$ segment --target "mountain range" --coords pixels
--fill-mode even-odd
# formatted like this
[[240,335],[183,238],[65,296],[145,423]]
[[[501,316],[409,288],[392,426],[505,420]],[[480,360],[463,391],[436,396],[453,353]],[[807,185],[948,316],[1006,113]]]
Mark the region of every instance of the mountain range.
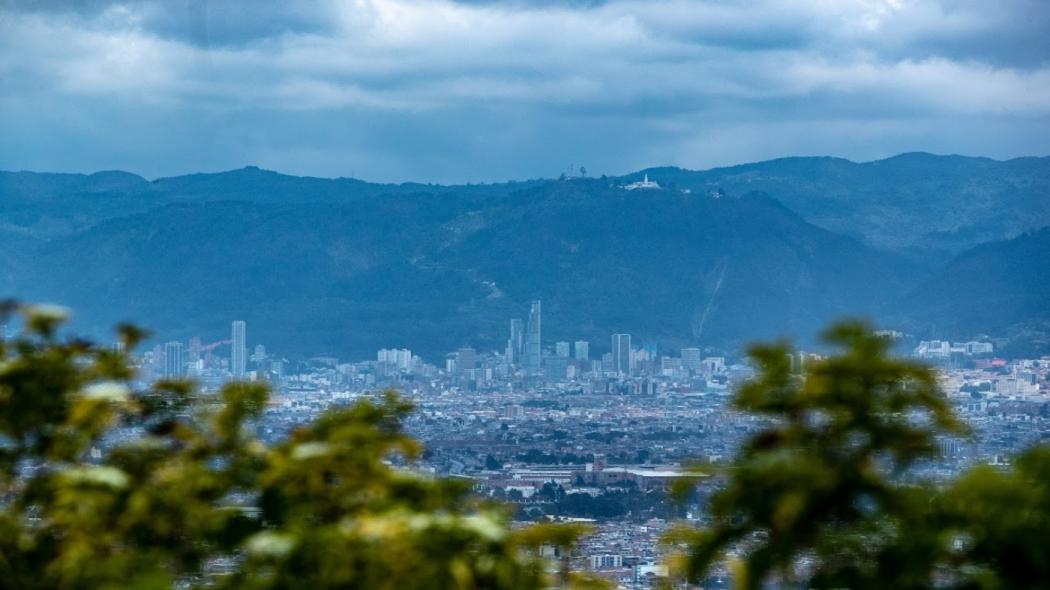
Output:
[[[525,317],[531,299],[544,300],[544,341],[589,339],[600,352],[613,332],[626,332],[669,349],[692,344],[729,350],[754,339],[789,336],[805,341],[832,318],[860,314],[921,337],[969,338],[988,334],[1020,348],[1049,349],[1050,309],[1044,266],[1050,255],[1050,199],[1050,158],[1024,158],[1002,162],[980,158],[906,154],[877,162],[857,163],[835,158],[791,158],[704,171],[656,167],[620,177],[546,179],[476,185],[378,184],[359,180],[298,177],[253,168],[152,180],[115,170],[87,175],[0,171],[0,295],[66,304],[76,310],[78,328],[96,335],[116,321],[130,320],[154,329],[161,338],[224,338],[232,318],[249,321],[249,339],[292,354],[332,353],[344,358],[368,358],[379,347],[406,346],[433,358],[462,345],[501,349],[511,317]],[[629,190],[622,187],[647,177],[662,188]]]

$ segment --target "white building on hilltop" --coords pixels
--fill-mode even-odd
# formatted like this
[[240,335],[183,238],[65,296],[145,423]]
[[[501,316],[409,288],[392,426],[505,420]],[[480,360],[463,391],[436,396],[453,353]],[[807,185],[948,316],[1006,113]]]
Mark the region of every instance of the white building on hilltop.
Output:
[[643,180],[621,186],[625,190],[635,190],[639,189],[648,190],[657,189],[661,188],[657,182],[649,180],[647,174],[645,174]]

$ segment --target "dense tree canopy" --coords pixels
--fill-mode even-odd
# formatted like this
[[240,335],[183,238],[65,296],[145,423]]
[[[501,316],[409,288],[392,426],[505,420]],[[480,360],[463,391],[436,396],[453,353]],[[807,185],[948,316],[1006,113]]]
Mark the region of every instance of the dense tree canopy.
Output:
[[935,454],[938,435],[961,435],[967,430],[952,413],[929,367],[889,355],[889,342],[863,323],[849,322],[832,327],[824,337],[841,352],[810,365],[801,375],[791,367],[795,356],[787,345],[756,346],[750,351],[760,375],[738,390],[732,403],[738,410],[767,419],[767,425],[745,444],[726,471],[726,486],[712,495],[709,527],[681,528],[670,540],[687,548],[676,562],[688,580],[701,580],[719,563],[727,563],[739,588],[758,589],[773,581],[790,587],[874,589],[943,588],[1020,589],[1050,588],[1050,560],[1046,559],[1050,525],[1050,449],[1039,447],[1025,452],[1008,471],[980,467],[949,483],[937,485],[907,477],[909,468]]
[[[3,315],[21,314],[22,333],[0,345],[0,588],[53,589],[212,587],[245,589],[316,588],[379,588],[532,589],[546,586],[548,562],[539,556],[542,545],[570,547],[581,531],[572,527],[541,526],[511,531],[504,510],[475,502],[464,484],[390,466],[390,457],[415,458],[421,446],[402,432],[401,421],[412,405],[393,394],[330,411],[274,446],[256,439],[252,428],[267,404],[267,387],[250,383],[230,383],[213,399],[202,398],[185,382],[161,382],[141,392],[132,388],[132,372],[123,353],[59,335],[62,315],[53,309],[6,306]],[[129,350],[143,335],[132,327],[120,328],[121,341]],[[564,571],[559,579],[566,585],[589,583]]]

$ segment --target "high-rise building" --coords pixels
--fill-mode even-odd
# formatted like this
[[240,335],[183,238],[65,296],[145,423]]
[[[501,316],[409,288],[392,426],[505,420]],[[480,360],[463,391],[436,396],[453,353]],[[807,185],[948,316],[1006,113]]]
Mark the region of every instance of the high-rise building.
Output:
[[702,367],[705,372],[714,374],[715,373],[720,373],[725,371],[725,361],[724,357],[705,357],[702,362]]
[[612,338],[612,349],[613,371],[620,375],[630,375],[633,369],[631,345],[631,338],[630,334],[614,334]]
[[398,349],[395,354],[396,363],[399,369],[407,370],[411,369],[413,357],[412,352],[408,349]]
[[571,361],[568,357],[554,356],[546,359],[544,363],[544,374],[547,379],[561,381],[567,379],[567,372],[570,365]]
[[466,347],[458,350],[456,354],[456,360],[455,365],[457,370],[460,374],[464,374],[475,369],[477,365],[477,356],[475,348]]
[[539,372],[542,367],[541,330],[541,300],[534,300],[531,305],[525,339],[525,351],[524,366],[528,369],[534,372]]
[[397,367],[402,370],[408,370],[412,367],[413,355],[410,349],[380,349],[377,354],[377,359],[379,363]]
[[589,360],[589,342],[580,340],[582,341],[576,341],[574,345],[574,355],[576,360]]
[[682,368],[689,371],[696,372],[700,371],[702,367],[702,354],[700,348],[683,348],[680,352]]
[[171,341],[164,344],[164,377],[174,379],[181,378],[186,376],[186,371],[183,344],[177,341]]
[[510,335],[507,346],[506,353],[507,362],[513,365],[517,365],[521,364],[523,360],[522,356],[524,351],[524,328],[522,320],[516,318],[510,320]]
[[660,359],[660,372],[665,375],[669,375],[681,369],[682,365],[681,359],[666,356],[662,356]]
[[556,356],[561,357],[570,357],[570,343],[566,341],[560,341],[555,343],[555,352]]
[[189,363],[195,365],[202,359],[202,343],[200,337],[194,336],[189,341],[186,353]]
[[165,359],[164,350],[164,346],[161,344],[156,344],[152,350],[148,353],[149,357],[149,365],[154,372],[159,372],[163,375]]
[[231,363],[230,367],[231,373],[234,378],[243,378],[246,374],[247,349],[246,342],[246,321],[238,320],[232,322],[231,347]]

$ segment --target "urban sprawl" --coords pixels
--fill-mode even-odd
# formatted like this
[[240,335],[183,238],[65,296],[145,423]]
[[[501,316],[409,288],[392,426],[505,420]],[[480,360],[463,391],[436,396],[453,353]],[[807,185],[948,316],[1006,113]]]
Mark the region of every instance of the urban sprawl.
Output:
[[[534,301],[525,319],[509,319],[506,349],[487,353],[467,347],[448,353],[440,364],[431,364],[404,348],[381,349],[373,360],[350,362],[324,355],[293,363],[269,353],[261,342],[250,347],[246,322],[233,321],[229,340],[205,344],[199,339],[161,344],[137,358],[143,379],[190,377],[207,393],[233,378],[270,382],[275,392],[260,427],[261,437],[276,440],[329,407],[394,388],[418,406],[406,425],[410,433],[426,444],[426,454],[413,468],[470,481],[476,493],[514,505],[522,522],[549,519],[592,522],[595,530],[571,557],[575,567],[594,571],[623,587],[650,588],[666,573],[660,540],[675,519],[703,519],[702,503],[719,480],[704,469],[732,456],[739,442],[763,425],[762,419],[734,412],[726,403],[735,387],[754,373],[746,361],[714,354],[701,348],[683,348],[670,355],[650,343],[635,343],[630,334],[611,334],[608,352],[595,356],[588,341],[546,343],[542,338],[542,302]],[[924,341],[907,345],[907,352],[938,366],[942,386],[958,412],[973,426],[973,436],[940,440],[940,459],[921,465],[918,476],[937,478],[950,476],[975,463],[1002,464],[1019,451],[1050,436],[1050,359],[998,359],[993,341],[964,342]],[[670,486],[684,477],[697,483],[695,495],[682,501],[671,498]],[[795,353],[792,366],[800,370],[818,354]],[[718,575],[707,581],[709,588],[729,581]],[[907,343],[907,334],[883,332],[887,336]]]

